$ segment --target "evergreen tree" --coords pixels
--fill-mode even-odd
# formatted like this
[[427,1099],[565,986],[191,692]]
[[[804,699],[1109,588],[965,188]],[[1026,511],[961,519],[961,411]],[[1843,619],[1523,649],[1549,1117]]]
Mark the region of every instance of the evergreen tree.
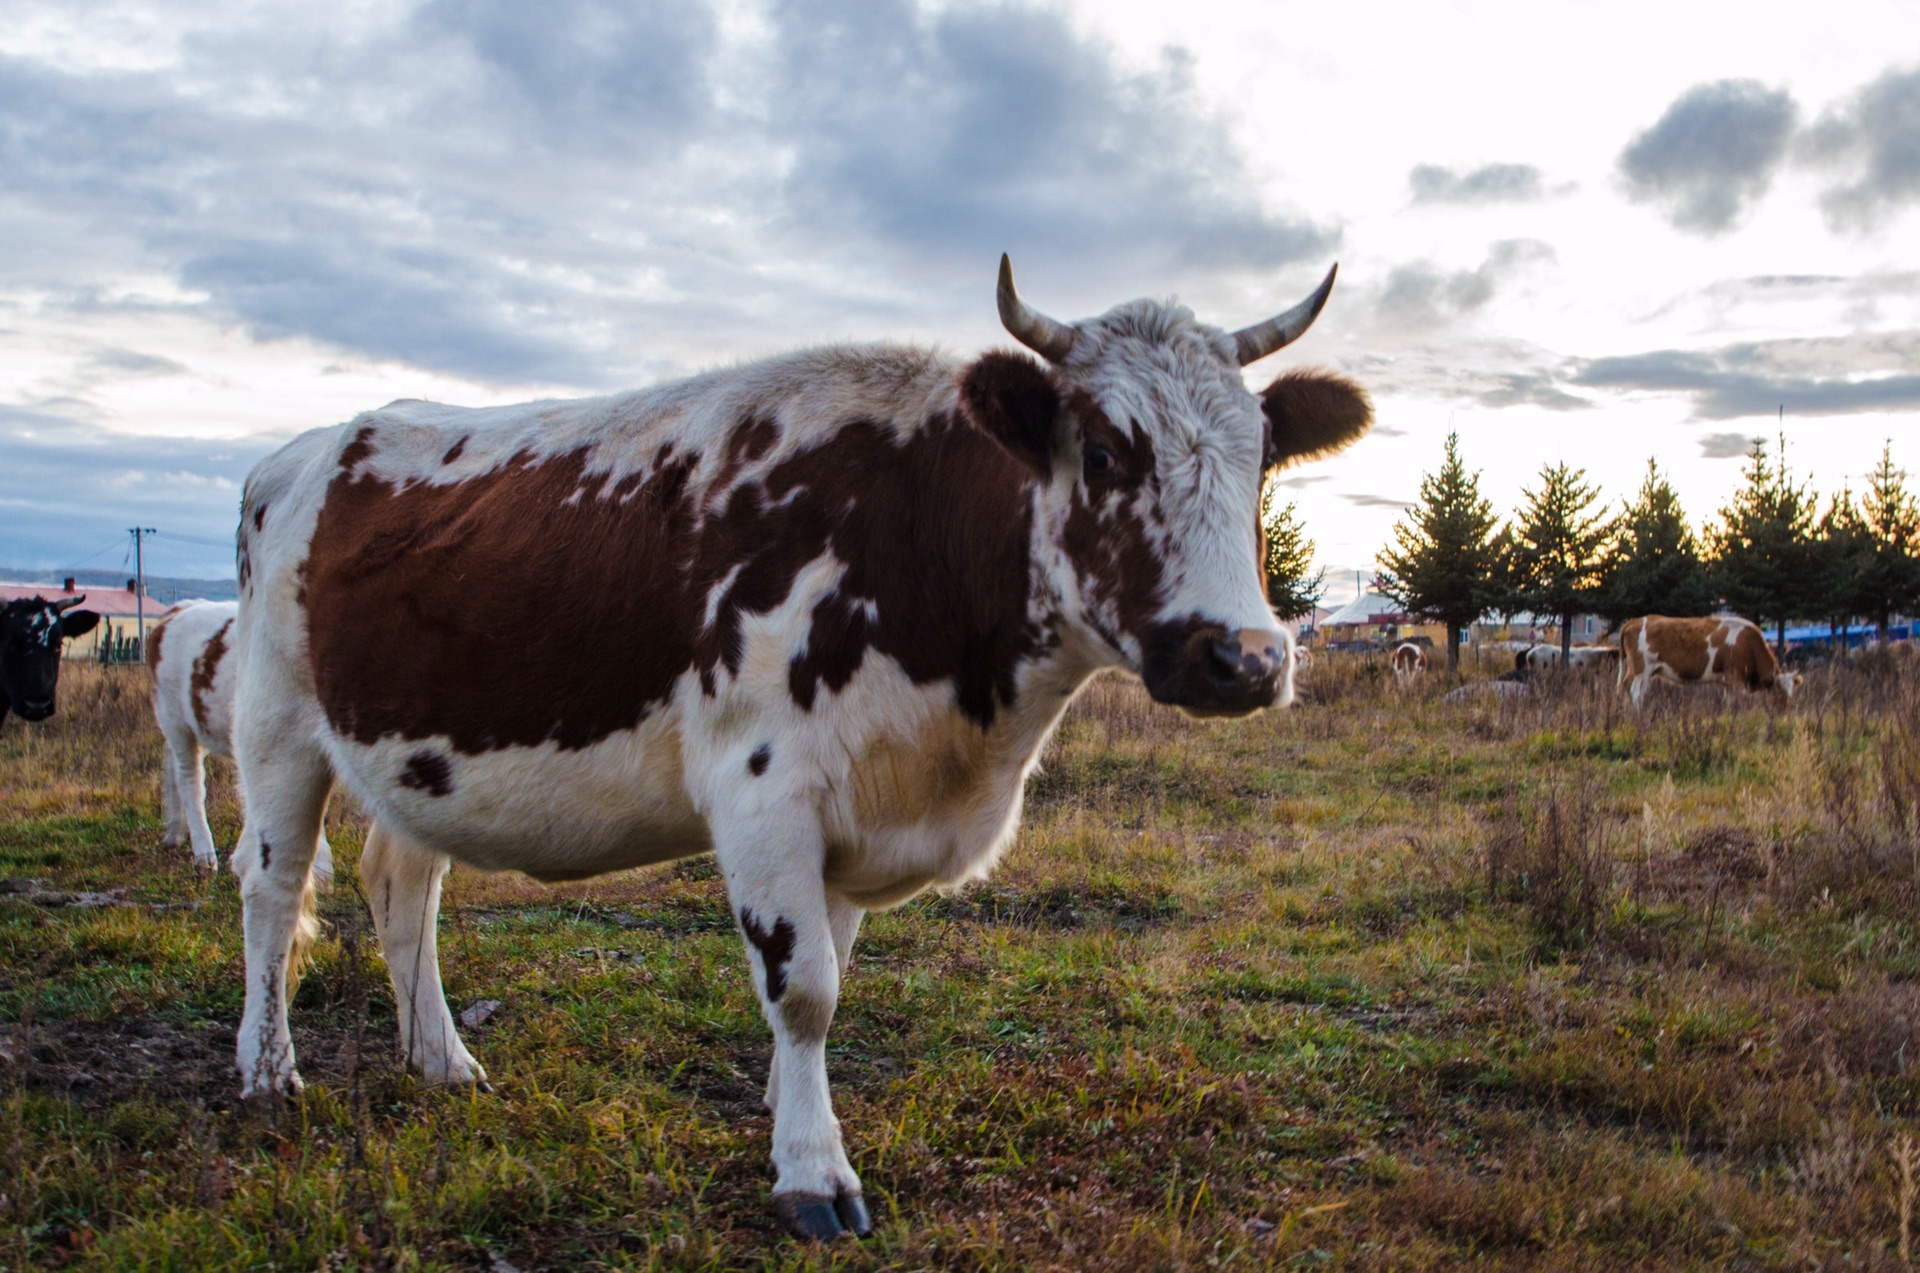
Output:
[[1380,551],[1376,589],[1412,613],[1447,624],[1448,671],[1456,671],[1462,630],[1499,603],[1500,558],[1495,538],[1495,520],[1490,502],[1479,493],[1479,473],[1468,475],[1459,457],[1456,433],[1448,436],[1441,471],[1423,477],[1419,502],[1394,526],[1394,544]]
[[1713,611],[1711,583],[1697,542],[1674,490],[1653,459],[1649,459],[1646,477],[1635,499],[1624,507],[1603,564],[1601,586],[1593,607],[1615,628],[1632,618],[1655,614],[1679,617],[1703,616]]
[[1920,610],[1920,507],[1904,486],[1906,473],[1891,465],[1890,442],[1884,445],[1882,461],[1870,476],[1860,503],[1860,518],[1865,538],[1857,583],[1860,595],[1859,613],[1872,619],[1877,625],[1881,642],[1885,644],[1892,615]]
[[1563,658],[1571,648],[1572,617],[1593,606],[1600,588],[1603,554],[1613,531],[1596,487],[1585,482],[1585,471],[1573,469],[1563,462],[1543,467],[1539,491],[1522,491],[1527,501],[1513,527],[1513,541],[1509,565],[1512,591],[1520,602],[1535,613],[1558,617]]
[[1327,584],[1325,568],[1314,570],[1315,543],[1306,537],[1293,503],[1278,507],[1277,486],[1269,485],[1262,490],[1260,516],[1264,539],[1264,564],[1267,592],[1271,606],[1280,618],[1291,620],[1311,615],[1325,593]]
[[1817,608],[1814,579],[1812,500],[1805,487],[1795,484],[1785,462],[1783,437],[1779,464],[1770,466],[1764,441],[1756,439],[1745,470],[1743,486],[1720,514],[1721,522],[1713,531],[1712,574],[1718,592],[1732,609],[1774,629],[1782,658],[1785,652],[1784,630],[1788,620]]
[[1870,545],[1870,535],[1853,500],[1849,487],[1833,497],[1816,526],[1809,552],[1812,563],[1810,590],[1815,606],[1814,613],[1826,619],[1829,629],[1830,652],[1836,653],[1837,632],[1849,626],[1855,616],[1866,612],[1867,597],[1862,587],[1863,569]]

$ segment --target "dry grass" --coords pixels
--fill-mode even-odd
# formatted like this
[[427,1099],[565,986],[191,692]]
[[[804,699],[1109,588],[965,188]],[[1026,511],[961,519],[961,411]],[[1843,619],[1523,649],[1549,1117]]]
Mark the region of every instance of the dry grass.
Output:
[[[1676,691],[1631,712],[1603,677],[1547,677],[1525,699],[1446,705],[1444,675],[1404,691],[1363,659],[1319,662],[1292,713],[1206,726],[1150,704],[1134,684],[1103,677],[1077,702],[1030,789],[1028,827],[992,882],[954,897],[926,897],[868,924],[831,1042],[838,1108],[883,1226],[870,1244],[810,1251],[779,1240],[764,1212],[768,1123],[756,1104],[769,1050],[718,880],[702,862],[557,889],[462,871],[451,880],[441,939],[451,997],[505,1005],[470,1038],[500,1089],[485,1099],[420,1089],[394,1063],[391,1004],[350,870],[362,829],[349,812],[335,819],[343,887],[324,904],[329,930],[293,1015],[309,1094],[271,1116],[235,1108],[227,1058],[239,1003],[238,909],[230,877],[205,882],[157,838],[158,745],[137,673],[71,668],[55,722],[0,732],[0,873],[53,891],[118,890],[117,904],[88,909],[0,894],[0,1143],[13,1167],[0,1191],[0,1262],[10,1266],[398,1268],[857,1267],[1661,1267],[1905,1267],[1912,1247],[1920,1019],[1920,687],[1871,662],[1821,673],[1791,705]],[[230,845],[238,820],[225,774],[213,789],[216,837]]]

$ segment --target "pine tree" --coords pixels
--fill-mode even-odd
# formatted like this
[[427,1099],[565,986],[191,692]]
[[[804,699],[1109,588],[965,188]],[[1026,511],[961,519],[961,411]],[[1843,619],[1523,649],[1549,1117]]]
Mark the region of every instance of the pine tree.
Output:
[[1812,563],[1810,590],[1814,605],[1813,613],[1827,619],[1830,651],[1836,653],[1836,632],[1847,628],[1855,616],[1866,612],[1868,597],[1862,586],[1864,565],[1870,549],[1870,535],[1847,486],[1831,500],[1816,526],[1809,552]]
[[1381,569],[1374,587],[1412,613],[1447,624],[1449,672],[1456,670],[1462,630],[1499,603],[1500,558],[1495,540],[1495,521],[1490,502],[1479,493],[1479,473],[1468,475],[1458,454],[1457,433],[1448,435],[1441,471],[1423,477],[1419,502],[1394,526],[1395,544],[1382,550],[1378,558]]
[[1677,495],[1653,459],[1649,459],[1646,477],[1635,499],[1625,506],[1603,564],[1601,588],[1593,606],[1615,629],[1629,619],[1654,614],[1681,617],[1701,616],[1713,612],[1713,595],[1708,572]]
[[1892,615],[1920,610],[1920,506],[1904,487],[1906,473],[1891,465],[1890,442],[1884,445],[1882,460],[1870,477],[1860,502],[1860,517],[1865,536],[1858,585],[1862,602],[1858,612],[1874,620],[1882,645],[1886,642]]
[[1585,482],[1585,471],[1573,469],[1563,462],[1543,467],[1539,491],[1523,491],[1527,502],[1515,524],[1509,569],[1516,598],[1534,613],[1558,617],[1563,658],[1570,649],[1573,616],[1592,607],[1599,591],[1604,550],[1612,536],[1612,525],[1601,502],[1598,488]]
[[1278,506],[1277,487],[1269,485],[1262,490],[1260,516],[1264,539],[1264,563],[1267,591],[1271,606],[1280,618],[1289,620],[1311,615],[1325,593],[1327,585],[1325,568],[1314,570],[1315,543],[1306,538],[1294,504]]
[[1795,484],[1785,462],[1783,437],[1779,464],[1770,466],[1764,440],[1756,440],[1748,458],[1743,485],[1720,514],[1721,522],[1713,531],[1712,574],[1718,592],[1732,609],[1774,627],[1782,658],[1785,653],[1784,629],[1788,620],[1815,608],[1812,500],[1805,487]]

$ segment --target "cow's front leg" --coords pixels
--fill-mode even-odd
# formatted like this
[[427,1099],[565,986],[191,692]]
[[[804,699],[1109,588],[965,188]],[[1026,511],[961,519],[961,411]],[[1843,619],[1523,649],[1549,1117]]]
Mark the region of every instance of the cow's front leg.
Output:
[[847,1159],[832,1109],[825,1062],[825,1041],[837,1001],[840,966],[828,896],[823,880],[824,848],[816,828],[796,829],[791,808],[782,815],[724,829],[716,827],[716,849],[764,1013],[774,1035],[774,1212],[792,1234],[826,1240],[848,1232],[864,1237],[871,1229],[859,1179]]
[[[850,968],[852,949],[865,913],[864,909],[830,892],[828,898],[828,912],[839,973],[843,980]],[[777,1113],[779,1094],[779,1057],[777,1049],[772,1059],[764,1101],[765,1109]]]

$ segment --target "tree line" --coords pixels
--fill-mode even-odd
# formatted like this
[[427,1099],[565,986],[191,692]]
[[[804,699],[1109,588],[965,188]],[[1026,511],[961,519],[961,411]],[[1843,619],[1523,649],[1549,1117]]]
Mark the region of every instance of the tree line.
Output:
[[[1920,507],[1886,447],[1858,496],[1846,485],[1821,508],[1818,496],[1789,470],[1783,439],[1775,452],[1757,439],[1747,457],[1741,486],[1717,517],[1696,534],[1667,478],[1651,458],[1638,493],[1613,512],[1584,472],[1563,462],[1545,465],[1515,516],[1503,524],[1460,457],[1457,433],[1448,435],[1441,467],[1423,477],[1418,500],[1395,526],[1392,542],[1381,550],[1375,588],[1411,614],[1446,625],[1449,668],[1456,668],[1462,633],[1485,615],[1529,612],[1558,619],[1564,653],[1575,615],[1596,613],[1613,626],[1646,614],[1708,615],[1723,606],[1772,628],[1784,655],[1786,624],[1806,618],[1843,628],[1860,619],[1875,623],[1884,642],[1893,617],[1920,609]],[[1314,550],[1291,504],[1281,506],[1271,486],[1261,504],[1270,600],[1283,619],[1308,616],[1326,590],[1325,571],[1312,568]]]

